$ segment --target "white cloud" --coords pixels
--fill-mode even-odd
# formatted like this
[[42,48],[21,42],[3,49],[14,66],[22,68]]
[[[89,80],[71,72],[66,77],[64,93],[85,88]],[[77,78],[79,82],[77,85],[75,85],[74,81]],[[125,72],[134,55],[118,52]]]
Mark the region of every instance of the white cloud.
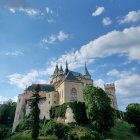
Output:
[[104,12],[105,8],[103,7],[97,7],[96,12],[95,10],[92,14],[92,16],[96,16],[100,15]]
[[125,110],[126,106],[131,103],[136,103],[140,102],[140,93],[139,95],[140,87],[139,85],[140,81],[140,75],[134,73],[133,68],[128,71],[119,71],[115,69],[114,69],[108,72],[107,75],[112,77],[116,77],[118,79],[115,81],[116,89],[116,94],[118,98],[118,103],[120,107],[121,110]]
[[135,71],[133,69],[135,68],[132,68],[131,71],[125,71],[119,72],[118,70],[114,69],[113,69],[107,73],[108,76],[112,76],[117,78],[121,78],[132,74],[132,71]]
[[51,44],[55,42],[57,39],[58,38],[54,35],[50,35],[49,37],[45,38],[42,39],[42,42],[47,44]]
[[138,21],[139,19],[140,21],[140,10],[136,10],[138,11],[130,11],[126,16],[122,17],[123,18],[118,21],[120,24],[125,23],[133,23]]
[[0,4],[1,6],[10,7],[16,7],[23,6],[27,6],[28,2],[27,4],[27,0],[0,0]]
[[47,75],[47,74],[46,70],[42,70],[36,71],[38,70],[33,70],[28,73],[24,75],[24,74],[15,73],[8,76],[9,80],[9,83],[13,85],[15,85],[20,88],[25,89],[27,85],[28,86],[31,85],[33,83],[38,83],[42,84],[43,83],[47,83],[47,81],[43,79],[39,78],[42,76]]
[[49,37],[45,38],[42,39],[42,42],[47,44],[51,44],[57,41],[60,41],[61,42],[65,40],[69,37],[69,35],[62,31],[61,31],[56,35],[50,35]]
[[[128,56],[128,59],[133,60],[138,60],[140,63],[140,38],[139,40],[140,32],[140,26],[135,27],[127,28],[122,31],[112,31],[106,34],[101,36],[98,38],[94,40],[89,42],[88,44],[84,45],[78,50],[70,52],[68,52],[62,55],[57,60],[63,64],[64,64],[66,60],[69,62],[69,66],[72,70],[73,69],[83,66],[84,63],[86,62],[90,63],[94,62],[94,59],[98,58],[102,58],[110,56],[116,54],[120,54],[126,56]],[[52,73],[53,70],[56,63],[56,61],[51,61],[50,63],[50,67],[47,69],[48,73]]]
[[61,31],[60,31],[57,37],[57,38],[59,41],[63,41],[68,38],[69,35]]
[[106,18],[103,18],[102,23],[106,26],[112,24],[112,20],[108,17],[104,17]]
[[11,99],[6,97],[0,96],[0,104],[2,104],[7,101],[10,100],[15,101],[13,102],[17,102],[18,97],[16,96],[15,96],[12,98]]
[[0,96],[0,104],[4,104],[2,103],[8,100],[6,97]]
[[17,11],[13,8],[9,8],[10,12],[15,13]]
[[99,79],[94,81],[94,85],[103,89],[104,89],[104,87],[105,81],[103,79]]
[[110,71],[106,74],[109,76],[119,76],[119,74],[120,74],[118,70],[114,69]]
[[12,51],[10,52],[6,52],[5,55],[10,56],[16,56],[24,54],[20,51]]
[[54,13],[53,10],[52,10],[48,7],[46,7],[46,12],[47,14],[51,14],[52,15]]
[[21,7],[17,8],[13,7],[14,8],[11,7],[9,8],[10,12],[14,13],[19,12],[23,12],[27,14],[29,16],[36,16],[41,15],[41,12],[39,10],[32,8],[25,8]]

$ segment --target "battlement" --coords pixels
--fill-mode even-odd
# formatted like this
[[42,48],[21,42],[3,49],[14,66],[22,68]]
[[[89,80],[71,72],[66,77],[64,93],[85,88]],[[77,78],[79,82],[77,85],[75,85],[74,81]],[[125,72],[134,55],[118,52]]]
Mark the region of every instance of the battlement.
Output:
[[106,89],[107,88],[115,88],[115,84],[113,83],[109,83],[111,84],[104,84],[104,88]]

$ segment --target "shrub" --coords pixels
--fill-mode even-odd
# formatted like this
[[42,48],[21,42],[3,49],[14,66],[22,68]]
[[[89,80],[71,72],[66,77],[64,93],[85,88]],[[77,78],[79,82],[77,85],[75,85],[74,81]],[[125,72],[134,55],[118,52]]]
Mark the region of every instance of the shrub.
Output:
[[62,138],[66,137],[67,134],[69,129],[68,126],[61,123],[56,123],[56,122],[52,120],[51,119],[48,123],[43,125],[40,131],[40,134],[45,136],[50,135],[54,135],[58,137],[58,138]]
[[6,128],[0,128],[0,140],[9,136],[10,134],[10,129]]
[[140,104],[136,103],[132,103],[134,104],[129,104],[126,109],[126,119],[130,124],[134,124],[135,126],[138,130],[140,133]]
[[85,104],[86,103],[80,102],[72,102],[68,103],[65,103],[61,105],[53,107],[51,107],[50,112],[50,117],[53,118],[51,119],[60,117],[64,118],[65,116],[66,110],[68,105],[69,106],[70,106],[73,111],[74,115],[74,118],[78,124],[81,123],[87,123],[86,109]]
[[67,140],[79,140],[78,136],[76,132],[69,132],[67,136]]
[[31,117],[30,116],[26,117],[28,116],[24,117],[24,118],[17,126],[15,130],[17,132],[21,132],[25,130],[30,130],[31,128]]
[[95,87],[91,85],[90,85],[85,88],[83,93],[84,95],[84,100],[85,100],[87,116],[90,122],[95,129],[99,132],[107,131],[108,130],[112,127],[114,126],[115,118],[115,114],[114,110],[111,106],[111,102],[109,97],[107,95],[103,89]]

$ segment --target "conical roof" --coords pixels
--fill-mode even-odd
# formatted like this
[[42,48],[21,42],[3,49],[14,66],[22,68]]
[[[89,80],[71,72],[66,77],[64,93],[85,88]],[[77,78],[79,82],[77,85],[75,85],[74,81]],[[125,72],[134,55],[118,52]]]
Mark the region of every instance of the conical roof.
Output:
[[57,63],[54,71],[53,76],[57,76],[59,73],[59,69]]
[[64,72],[62,66],[62,64],[60,67],[59,74],[63,74]]
[[79,81],[76,77],[76,75],[75,77],[71,71],[69,71],[66,76],[65,80],[66,80]]
[[69,71],[67,62],[66,60],[66,65],[65,74],[66,76]]
[[86,63],[85,65],[84,74],[82,75],[86,76],[90,76],[90,75],[86,66]]

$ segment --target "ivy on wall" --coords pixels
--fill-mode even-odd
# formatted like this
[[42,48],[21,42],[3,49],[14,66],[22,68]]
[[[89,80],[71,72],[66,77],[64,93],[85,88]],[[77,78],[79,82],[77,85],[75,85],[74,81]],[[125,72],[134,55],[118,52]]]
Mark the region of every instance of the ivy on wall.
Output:
[[55,106],[51,107],[50,112],[50,116],[52,119],[60,117],[65,118],[65,116],[66,110],[68,106],[73,110],[74,115],[74,119],[75,119],[77,123],[86,123],[87,121],[86,109],[85,104],[84,102],[78,102],[74,101],[76,102],[72,102],[61,104],[63,105]]

